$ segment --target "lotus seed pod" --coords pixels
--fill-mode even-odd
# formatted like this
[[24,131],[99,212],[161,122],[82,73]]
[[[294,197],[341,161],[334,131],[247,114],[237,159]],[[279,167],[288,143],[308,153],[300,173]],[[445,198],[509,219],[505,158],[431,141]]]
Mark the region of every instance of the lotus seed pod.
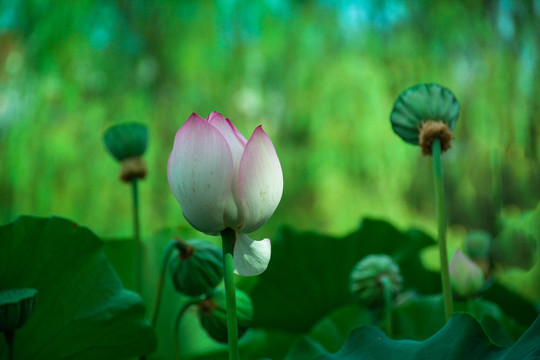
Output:
[[477,294],[481,290],[484,285],[484,274],[480,267],[467,256],[459,250],[456,250],[449,268],[450,279],[451,285],[456,294],[465,298],[473,296]]
[[382,254],[370,255],[361,260],[354,267],[350,276],[350,289],[353,295],[360,303],[372,308],[383,305],[385,296],[382,278],[386,277],[389,281],[392,298],[395,298],[400,292],[402,285],[402,279],[398,265],[393,260],[389,255]]
[[[199,306],[198,313],[201,324],[210,337],[219,342],[224,343],[228,343],[227,326],[226,296],[224,288],[218,288],[208,295]],[[236,299],[238,331],[238,338],[241,338],[248,329],[253,319],[253,307],[249,295],[239,290],[236,290]]]
[[504,230],[493,239],[490,255],[493,262],[504,269],[509,268],[519,268],[528,272],[533,267],[536,261],[536,241],[534,237],[523,229],[515,228],[510,228]]
[[173,284],[176,290],[181,293],[188,296],[198,296],[206,294],[210,292],[220,283],[223,278],[222,254],[220,248],[206,241],[196,240],[190,240],[179,246],[180,250],[177,255],[170,260],[169,268]]
[[437,84],[428,83],[426,84],[419,84],[411,87],[402,92],[397,98],[390,116],[392,127],[395,133],[408,143],[421,146],[422,152],[426,155],[431,155],[433,141],[438,138],[441,142],[441,151],[443,152],[451,148],[452,132],[458,119],[460,106],[458,101],[453,93],[448,89]]
[[492,239],[491,235],[483,231],[473,231],[468,233],[465,239],[464,245],[466,253],[471,259],[478,258],[485,258],[489,257]]
[[37,291],[36,289],[24,288],[20,288],[16,289],[11,289],[0,291],[0,332],[12,332],[22,327],[33,313]]
[[491,249],[492,238],[490,234],[482,231],[471,231],[466,237],[464,242],[465,252],[473,262],[475,262],[481,269],[483,273],[485,278],[489,277],[490,275],[491,268],[489,256]]
[[147,175],[146,163],[141,158],[147,148],[148,142],[148,128],[143,124],[131,122],[112,125],[104,134],[104,142],[106,147],[113,157],[122,163],[121,173],[120,177],[122,181],[127,182],[137,178],[142,179]]

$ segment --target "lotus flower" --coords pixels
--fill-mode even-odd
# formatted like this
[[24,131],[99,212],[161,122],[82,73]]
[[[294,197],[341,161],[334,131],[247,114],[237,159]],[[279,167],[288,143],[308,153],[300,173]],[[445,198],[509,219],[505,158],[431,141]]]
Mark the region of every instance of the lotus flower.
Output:
[[253,276],[262,273],[266,268],[270,259],[271,248],[269,239],[253,240],[245,235],[260,228],[272,215],[280,201],[283,189],[283,178],[280,163],[270,138],[259,125],[247,141],[230,121],[217,112],[213,112],[205,119],[193,113],[177,132],[168,163],[168,181],[174,196],[180,204],[185,218],[196,229],[207,234],[216,235],[228,227],[236,231],[236,240],[233,253],[235,273],[246,276]]
[[462,297],[471,297],[478,293],[482,288],[484,284],[484,275],[480,267],[474,263],[471,259],[459,250],[456,250],[453,256],[449,269],[450,278],[451,284],[456,293]]

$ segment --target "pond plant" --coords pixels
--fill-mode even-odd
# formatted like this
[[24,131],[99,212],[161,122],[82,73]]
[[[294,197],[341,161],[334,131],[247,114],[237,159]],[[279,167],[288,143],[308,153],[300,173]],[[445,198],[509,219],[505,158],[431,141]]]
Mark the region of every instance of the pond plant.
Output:
[[[400,230],[386,220],[364,218],[355,231],[340,237],[282,227],[272,238],[254,239],[247,235],[257,231],[269,220],[281,201],[284,184],[282,167],[271,139],[259,124],[247,140],[228,118],[215,111],[205,118],[193,113],[177,130],[168,160],[166,177],[172,193],[190,227],[171,228],[141,242],[138,183],[148,175],[143,158],[150,133],[145,125],[137,123],[117,124],[107,129],[103,138],[107,149],[122,165],[120,179],[132,185],[133,237],[116,243],[135,244],[137,251],[113,253],[114,240],[103,241],[90,230],[64,218],[22,216],[0,228],[0,328],[6,341],[0,343],[0,358],[12,360],[45,359],[157,359],[228,360],[284,359],[289,360],[469,359],[530,360],[540,358],[540,321],[534,304],[498,283],[500,273],[530,271],[537,262],[537,239],[540,234],[540,207],[510,220],[500,217],[496,232],[468,231],[448,264],[447,225],[443,180],[443,154],[450,150],[461,105],[450,89],[434,83],[414,85],[399,94],[389,115],[392,130],[406,142],[417,146],[432,161],[437,228],[437,241],[420,229]],[[437,243],[440,273],[427,267],[423,256]],[[135,292],[125,289],[116,270],[124,268],[122,274],[136,274]],[[155,290],[153,299],[147,295]]]

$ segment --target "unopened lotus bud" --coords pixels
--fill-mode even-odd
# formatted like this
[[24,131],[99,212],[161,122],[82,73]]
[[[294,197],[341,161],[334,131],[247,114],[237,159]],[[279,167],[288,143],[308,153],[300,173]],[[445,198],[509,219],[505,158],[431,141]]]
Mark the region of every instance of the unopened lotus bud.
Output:
[[[383,254],[377,255],[369,255],[356,264],[353,269],[350,276],[350,289],[354,297],[361,303],[372,308],[384,304],[385,298],[385,294],[384,283],[389,284],[392,297],[393,299],[400,292],[402,285],[402,279],[398,265],[393,260],[390,256]],[[383,278],[387,278],[386,282]]]
[[0,332],[9,333],[21,328],[32,314],[34,309],[37,290],[28,288],[20,288],[16,289],[11,289],[0,291]]
[[408,143],[420,146],[424,155],[431,155],[432,151],[432,145],[435,139],[439,139],[441,144],[441,151],[443,152],[450,149],[453,136],[452,132],[458,118],[460,105],[454,94],[448,89],[437,84],[429,83],[425,84],[418,84],[407,89],[400,94],[394,105],[391,115],[391,121],[392,127],[395,133]]
[[198,296],[206,294],[210,292],[220,283],[223,278],[222,254],[221,249],[209,242],[198,240],[192,240],[185,242],[178,240],[178,254],[171,259],[169,267],[172,280],[174,286],[177,291],[185,295],[192,296]]
[[536,261],[536,241],[534,237],[523,229],[515,228],[510,228],[502,231],[493,241],[491,251],[491,259],[495,264],[500,266],[504,269],[509,268],[519,268],[528,272],[533,267]]
[[464,298],[470,297],[476,295],[481,290],[484,285],[484,274],[480,267],[459,250],[456,250],[452,259],[449,269],[451,285],[455,293]]
[[143,179],[147,173],[147,168],[142,156],[146,150],[148,143],[148,128],[143,124],[130,122],[115,125],[110,127],[105,133],[104,138],[105,145],[108,150],[116,159],[122,163],[121,173],[120,177],[123,182],[128,182],[134,179]]
[[[228,343],[227,324],[226,293],[224,288],[218,288],[208,295],[200,304],[198,310],[199,318],[202,326],[211,338],[219,342],[224,343]],[[249,327],[253,319],[253,307],[249,295],[239,290],[236,290],[236,305],[238,329],[238,338],[242,337]]]

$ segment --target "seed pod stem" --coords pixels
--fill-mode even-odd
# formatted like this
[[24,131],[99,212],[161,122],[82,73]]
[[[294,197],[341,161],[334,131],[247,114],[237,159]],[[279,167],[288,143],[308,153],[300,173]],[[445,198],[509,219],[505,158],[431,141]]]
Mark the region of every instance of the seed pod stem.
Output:
[[164,282],[168,264],[171,257],[175,249],[177,249],[177,241],[172,239],[167,245],[165,249],[163,254],[161,271],[160,273],[156,290],[155,303],[151,320],[152,327],[155,328],[160,307],[163,289]]
[[435,190],[438,226],[438,236],[440,259],[442,287],[446,320],[448,320],[452,313],[452,297],[450,283],[449,269],[446,239],[446,213],[444,197],[443,178],[441,158],[441,144],[439,139],[435,139],[432,145],[432,154],[434,174]]
[[179,333],[179,326],[182,318],[186,311],[193,305],[199,304],[201,302],[201,298],[191,298],[185,303],[179,311],[176,318],[174,326],[174,340],[175,354],[175,358],[176,360],[180,360],[180,346],[179,342],[180,338]]

